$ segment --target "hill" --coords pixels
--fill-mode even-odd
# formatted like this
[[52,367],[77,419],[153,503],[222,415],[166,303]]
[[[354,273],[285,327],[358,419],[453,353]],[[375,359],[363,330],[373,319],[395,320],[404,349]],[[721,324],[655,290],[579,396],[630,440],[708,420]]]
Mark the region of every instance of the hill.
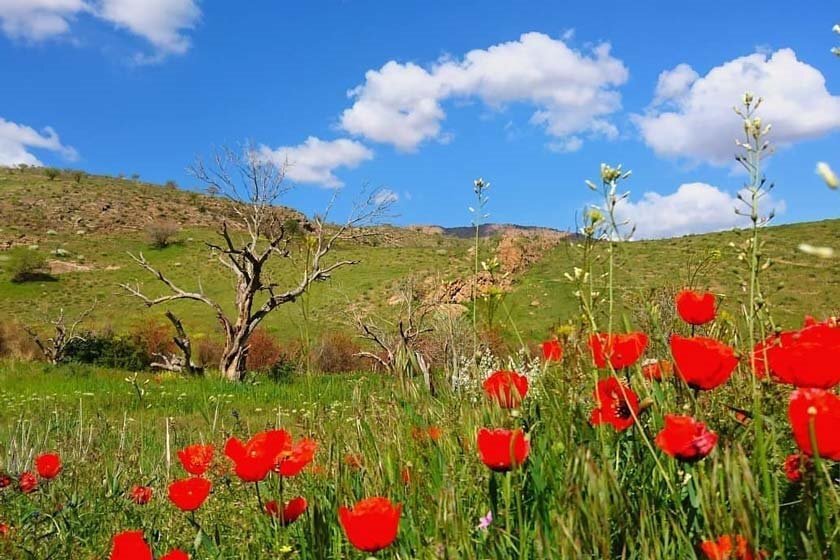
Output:
[[[164,309],[148,310],[117,287],[119,283],[140,282],[152,293],[163,293],[155,281],[138,268],[126,253],[142,253],[184,287],[201,288],[224,303],[231,288],[225,269],[208,253],[205,243],[216,236],[214,228],[225,207],[220,198],[128,180],[84,175],[79,182],[68,172],[50,181],[42,169],[0,170],[0,248],[25,245],[48,258],[56,281],[11,283],[7,272],[0,273],[0,317],[25,322],[38,321],[51,309],[81,310],[97,300],[96,321],[101,325],[121,332],[149,319],[160,320]],[[341,245],[340,256],[361,261],[354,269],[340,272],[329,282],[318,285],[304,303],[285,306],[265,323],[269,331],[286,340],[298,337],[305,330],[312,333],[351,329],[351,311],[391,315],[400,282],[412,277],[424,292],[452,299],[451,304],[463,304],[473,264],[472,241],[464,239],[466,228],[436,230],[389,227],[378,228],[384,241]],[[482,242],[482,260],[495,253],[503,264],[504,310],[498,316],[506,338],[514,340],[516,330],[526,340],[540,340],[555,326],[575,316],[577,305],[565,275],[578,263],[573,243],[562,231],[491,224],[483,231],[495,234]],[[740,242],[736,231],[669,239],[629,243],[620,247],[617,272],[617,288],[625,309],[632,314],[634,305],[650,299],[655,289],[686,284],[688,265],[712,253],[713,267],[697,281],[723,296],[723,309],[737,314],[740,297],[740,273],[733,243]],[[763,233],[775,265],[768,272],[765,286],[770,293],[774,314],[783,326],[796,325],[804,314],[824,315],[838,309],[840,282],[836,260],[821,260],[799,253],[795,247],[803,240],[815,245],[838,245],[840,220],[770,227]],[[181,302],[171,305],[193,333],[210,336],[216,333],[214,317],[204,306]],[[143,229],[148,222],[160,219],[176,221],[181,227],[177,242],[164,249],[151,249]],[[279,282],[293,282],[301,261],[299,251],[271,272]],[[305,219],[297,212],[283,208],[290,218]]]

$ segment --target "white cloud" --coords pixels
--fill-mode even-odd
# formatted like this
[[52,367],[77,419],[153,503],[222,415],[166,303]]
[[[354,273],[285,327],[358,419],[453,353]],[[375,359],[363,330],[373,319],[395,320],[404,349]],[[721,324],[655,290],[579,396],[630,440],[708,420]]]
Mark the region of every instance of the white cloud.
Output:
[[765,99],[758,112],[765,122],[772,123],[771,141],[781,145],[819,136],[840,129],[840,96],[834,96],[826,89],[825,78],[819,70],[797,59],[794,50],[782,49],[772,53],[757,53],[730,61],[714,68],[701,78],[689,65],[682,64],[660,75],[653,103],[646,114],[633,116],[646,143],[659,155],[720,164],[732,161],[735,153],[734,138],[741,138],[743,127],[731,108],[739,103],[744,92],[749,91]]
[[[616,214],[619,220],[629,220],[636,228],[634,238],[638,239],[659,238],[747,227],[750,223],[748,218],[735,213],[735,209],[745,210],[744,204],[737,197],[706,183],[695,182],[680,185],[674,193],[664,195],[654,192],[647,192],[636,202],[624,199],[616,207]],[[773,210],[777,213],[785,211],[785,202],[768,196],[762,200],[761,211],[763,215]]]
[[87,5],[84,0],[0,0],[0,28],[7,35],[15,39],[23,39],[37,41],[66,33],[69,29],[69,22],[75,15],[88,9]]
[[395,192],[387,188],[382,188],[377,191],[373,196],[373,202],[377,205],[387,205],[396,203],[399,199],[399,195]]
[[151,62],[160,60],[169,54],[182,54],[189,49],[190,42],[184,31],[192,29],[200,18],[201,12],[195,0],[0,0],[0,29],[11,38],[33,41],[41,41],[70,33],[70,22],[80,14],[89,14],[115,25],[145,39],[155,47],[155,52],[152,56],[141,54],[134,58],[139,62]]
[[62,144],[58,135],[52,128],[47,127],[41,133],[28,126],[20,125],[0,118],[0,166],[8,166],[22,164],[38,166],[42,165],[38,158],[29,151],[33,149],[41,149],[59,153],[64,157],[71,160],[77,157],[76,151],[71,147]]
[[361,143],[345,138],[329,141],[325,141],[311,135],[305,142],[296,146],[281,147],[274,150],[266,146],[260,146],[258,152],[261,156],[281,164],[289,164],[285,175],[291,180],[302,183],[311,183],[333,188],[341,187],[343,183],[333,173],[338,168],[354,168],[364,161],[373,159],[373,152]]
[[606,117],[621,108],[621,97],[616,88],[628,80],[628,70],[621,61],[611,56],[609,44],[600,44],[587,53],[571,49],[564,42],[541,33],[525,33],[518,40],[470,51],[460,61],[445,57],[427,69],[413,63],[388,62],[379,69],[367,71],[363,84],[347,93],[355,103],[341,114],[340,124],[343,129],[374,141],[392,144],[401,150],[412,151],[425,140],[442,138],[441,125],[446,116],[441,103],[451,99],[466,100],[477,98],[492,109],[499,109],[510,103],[527,103],[536,108],[530,122],[545,127],[547,133],[558,138],[566,138],[581,134],[614,137],[618,132]]
[[165,54],[183,54],[190,48],[190,40],[182,31],[193,29],[202,14],[195,0],[102,0],[99,13],[101,17],[146,39],[158,50],[157,56],[151,58],[155,59]]

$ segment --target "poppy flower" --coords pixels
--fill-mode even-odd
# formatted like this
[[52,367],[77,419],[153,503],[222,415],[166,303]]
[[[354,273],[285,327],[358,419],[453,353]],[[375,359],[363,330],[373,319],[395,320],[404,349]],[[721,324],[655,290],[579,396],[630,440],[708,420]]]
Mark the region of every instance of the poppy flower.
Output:
[[758,343],[753,349],[753,363],[759,377],[769,372],[777,382],[803,387],[830,389],[840,384],[840,328],[834,322],[810,323],[799,330],[783,332]]
[[275,472],[284,477],[292,477],[298,474],[313,460],[315,452],[317,448],[317,442],[310,439],[303,439],[296,443],[291,444],[291,439],[288,446],[281,450],[279,454],[275,457],[273,468]]
[[10,527],[6,524],[4,523],[0,523],[0,538],[4,538],[8,536],[9,535],[11,531]]
[[213,445],[192,444],[177,452],[178,457],[185,471],[195,476],[201,476],[207,471],[213,459],[215,449]]
[[595,365],[599,368],[606,368],[608,360],[613,369],[617,370],[629,367],[636,363],[644,352],[648,344],[648,338],[646,334],[639,332],[624,334],[618,334],[596,333],[591,335],[589,339],[589,345]]
[[440,427],[436,426],[429,426],[428,428],[418,427],[412,428],[412,438],[419,442],[430,441],[438,441],[443,433]]
[[224,451],[226,456],[235,463],[235,473],[242,480],[246,482],[258,482],[263,480],[274,467],[277,456],[291,445],[291,436],[284,430],[269,430],[255,434],[251,439],[244,443],[235,437],[231,437],[227,442]]
[[344,456],[344,463],[349,467],[355,469],[361,469],[363,466],[363,460],[362,456],[358,454],[349,453]]
[[736,535],[734,541],[731,536],[726,535],[714,540],[708,540],[701,543],[700,548],[704,555],[709,560],[759,560],[767,557],[766,553],[762,551],[755,552],[751,549],[747,540],[742,535]]
[[738,363],[734,349],[714,339],[705,337],[683,337],[675,334],[670,337],[670,345],[675,364],[675,368],[679,376],[691,387],[698,390],[712,390],[727,381]]
[[676,295],[676,308],[678,313],[682,320],[691,325],[699,326],[710,322],[714,320],[716,312],[716,299],[714,294],[708,292],[701,293],[690,290],[683,290]]
[[270,516],[277,519],[280,524],[284,526],[291,524],[299,518],[306,510],[308,506],[307,500],[302,497],[296,497],[288,502],[281,508],[277,501],[272,500],[266,503],[264,507],[265,513]]
[[406,466],[406,467],[402,468],[400,472],[400,478],[403,484],[407,486],[411,484],[412,477],[410,468]]
[[2,489],[8,487],[12,484],[13,480],[12,477],[7,474],[3,473],[1,474],[0,475],[0,489]]
[[145,505],[150,502],[153,494],[153,489],[148,486],[134,485],[129,493],[129,498],[135,503],[139,505]]
[[382,497],[373,497],[359,501],[352,508],[344,507],[339,508],[339,521],[350,543],[359,550],[369,553],[374,553],[390,546],[396,538],[402,509],[402,504],[393,504],[389,499]]
[[542,342],[541,346],[544,360],[547,362],[561,362],[563,355],[563,348],[558,339],[554,339]]
[[707,456],[714,448],[718,440],[717,434],[709,430],[704,423],[700,422],[689,416],[666,414],[665,419],[665,425],[655,439],[656,445],[663,451],[670,456],[685,462],[696,462]]
[[530,444],[521,429],[509,430],[500,428],[496,429],[481,428],[478,432],[477,439],[478,450],[483,463],[492,470],[498,472],[506,472],[524,463],[530,453]]
[[512,371],[496,371],[487,378],[483,383],[483,388],[485,392],[490,399],[496,401],[502,408],[513,408],[519,405],[527,393],[528,389],[528,380],[526,376],[518,374]]
[[36,490],[38,486],[38,481],[36,477],[33,473],[27,471],[22,473],[19,478],[19,487],[22,493],[27,494],[32,492]]
[[661,381],[665,378],[669,377],[673,372],[673,366],[671,362],[667,360],[649,360],[642,364],[642,372],[645,378],[655,381]]
[[638,417],[640,409],[638,397],[634,391],[614,377],[609,377],[598,382],[595,393],[596,401],[599,405],[591,413],[590,421],[594,426],[606,423],[610,424],[618,431],[626,430],[635,422],[634,417]]
[[152,550],[146,542],[142,531],[124,531],[114,536],[112,540],[112,547],[109,560],[153,560]]
[[789,404],[789,417],[795,441],[802,452],[809,456],[814,456],[814,451],[812,447],[812,426],[814,439],[817,445],[819,456],[835,461],[840,461],[840,410],[840,397],[821,389],[796,389],[791,396]]
[[783,464],[783,468],[787,479],[792,483],[796,483],[801,481],[803,474],[810,466],[810,461],[808,457],[801,454],[789,454],[786,458]]
[[179,549],[175,549],[160,558],[160,560],[189,560],[190,558],[189,554]]
[[171,502],[177,507],[183,511],[193,511],[199,508],[207,498],[210,492],[212,485],[207,479],[196,477],[173,481],[168,488],[168,495]]
[[35,457],[35,463],[36,469],[40,477],[47,480],[55,478],[60,473],[62,469],[61,461],[59,455],[54,453],[45,453]]

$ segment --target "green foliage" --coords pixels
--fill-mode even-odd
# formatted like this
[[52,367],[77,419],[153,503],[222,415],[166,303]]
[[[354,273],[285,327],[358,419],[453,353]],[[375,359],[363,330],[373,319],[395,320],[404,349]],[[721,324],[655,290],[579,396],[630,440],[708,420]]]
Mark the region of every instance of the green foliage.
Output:
[[52,279],[49,273],[49,268],[45,257],[36,250],[24,248],[16,248],[9,252],[5,267],[10,279],[14,283],[21,283],[33,281],[40,281]]
[[51,168],[46,168],[44,169],[44,173],[50,181],[54,180],[56,178],[61,174],[60,170],[56,168],[50,167]]
[[98,366],[123,369],[130,371],[147,370],[152,360],[140,345],[132,338],[106,334],[89,333],[80,339],[73,340],[68,344],[65,361]]

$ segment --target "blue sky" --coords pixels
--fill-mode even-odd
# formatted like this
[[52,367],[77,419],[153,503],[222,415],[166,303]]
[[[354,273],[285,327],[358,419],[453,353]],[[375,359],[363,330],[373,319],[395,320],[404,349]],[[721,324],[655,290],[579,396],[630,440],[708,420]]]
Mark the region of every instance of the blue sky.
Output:
[[591,195],[582,181],[596,178],[600,162],[621,163],[635,172],[627,185],[632,194],[622,213],[640,224],[641,236],[659,236],[732,227],[732,199],[744,180],[729,159],[740,124],[730,108],[745,88],[765,96],[763,117],[774,124],[773,139],[780,145],[766,172],[777,185],[772,202],[783,222],[835,217],[840,201],[813,173],[818,160],[840,165],[840,60],[829,52],[840,40],[830,29],[840,21],[840,8],[831,1],[743,3],[727,2],[526,2],[309,0],[305,2],[157,0],[0,0],[0,165],[23,162],[82,168],[95,173],[136,173],[157,183],[173,179],[186,188],[198,185],[184,170],[196,156],[208,154],[214,145],[253,140],[268,156],[293,162],[289,175],[298,187],[285,201],[311,213],[323,208],[335,188],[343,188],[338,213],[345,211],[363,183],[391,190],[397,197],[398,223],[468,224],[473,178],[491,180],[491,220],[569,228]]

